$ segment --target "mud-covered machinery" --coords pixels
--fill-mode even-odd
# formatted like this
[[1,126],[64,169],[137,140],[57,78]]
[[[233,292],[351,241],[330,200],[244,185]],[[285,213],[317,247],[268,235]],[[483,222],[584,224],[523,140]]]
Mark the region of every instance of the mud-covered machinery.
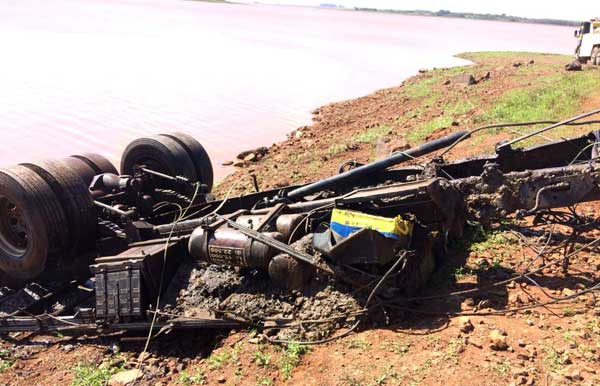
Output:
[[[446,163],[442,155],[484,127],[445,136],[370,164],[357,165],[334,176],[313,183],[216,200],[212,195],[213,173],[209,157],[199,142],[184,133],[171,133],[135,140],[123,152],[120,174],[104,157],[90,154],[37,163],[28,163],[0,169],[0,277],[5,288],[0,291],[0,306],[23,292],[30,293],[32,284],[43,287],[59,281],[59,285],[0,317],[0,332],[30,330],[86,331],[99,329],[128,329],[214,327],[232,325],[226,320],[156,316],[158,298],[183,260],[266,271],[273,285],[289,290],[300,289],[320,274],[359,288],[389,275],[386,285],[398,292],[413,292],[425,283],[451,239],[460,238],[467,220],[490,224],[512,213],[522,216],[533,215],[547,209],[600,199],[600,166],[596,163],[599,138],[596,133],[527,148],[513,148],[513,144],[531,135],[498,145],[495,154]],[[58,310],[49,309],[45,304],[76,288],[85,294]],[[414,158],[444,149],[428,163],[416,165]],[[561,125],[572,124],[598,110],[533,132],[539,133]],[[397,166],[411,159],[411,166]]]

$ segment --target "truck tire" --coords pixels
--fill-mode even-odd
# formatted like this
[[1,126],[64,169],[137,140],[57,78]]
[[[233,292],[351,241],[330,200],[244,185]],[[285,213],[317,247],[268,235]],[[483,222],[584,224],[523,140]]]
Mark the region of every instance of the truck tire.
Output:
[[100,173],[88,163],[81,159],[75,156],[71,156],[61,160],[61,162],[75,172],[82,179],[85,184],[89,187],[94,177]]
[[196,139],[189,135],[181,132],[174,132],[159,135],[168,137],[178,142],[186,151],[194,164],[196,173],[200,182],[208,186],[208,192],[212,191],[214,180],[214,176],[213,167],[209,156],[204,147]]
[[94,153],[84,153],[80,155],[76,155],[70,156],[79,159],[87,164],[97,173],[96,175],[109,173],[112,174],[119,174],[115,166],[106,158],[101,155]]
[[[121,163],[121,173],[124,175],[133,175],[135,170],[136,166],[144,165],[148,168],[171,176],[182,176],[188,178],[190,182],[196,182],[198,179],[194,164],[184,147],[170,137],[157,135],[150,137],[136,139],[127,146],[122,156]],[[157,178],[158,187],[169,187],[173,185],[166,180]]]
[[29,280],[33,279],[43,272],[47,265],[52,264],[59,252],[66,244],[69,236],[67,229],[67,219],[63,209],[55,193],[45,180],[32,170],[23,166],[16,166],[0,170],[0,268],[6,275],[15,280]]
[[63,256],[67,262],[80,255],[81,253],[95,249],[97,214],[88,186],[77,173],[60,161],[43,161],[35,164],[27,163],[22,165],[35,172],[50,186],[61,205],[66,217],[69,240],[63,252]]

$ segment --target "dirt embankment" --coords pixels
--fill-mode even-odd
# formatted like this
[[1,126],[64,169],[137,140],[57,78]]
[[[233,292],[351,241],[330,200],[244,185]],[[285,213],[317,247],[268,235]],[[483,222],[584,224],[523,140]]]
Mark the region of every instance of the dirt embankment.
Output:
[[[368,325],[348,337],[331,343],[307,348],[294,345],[281,347],[267,344],[253,331],[185,333],[165,336],[154,341],[144,360],[145,376],[137,385],[325,385],[329,386],[388,385],[600,385],[600,305],[591,293],[566,302],[528,309],[527,305],[571,295],[600,281],[600,255],[595,248],[585,248],[570,260],[566,271],[561,264],[551,264],[531,281],[515,281],[468,296],[454,296],[413,304],[403,317],[371,329]],[[564,73],[563,67],[570,59],[565,56],[518,53],[484,53],[463,55],[477,63],[466,67],[425,71],[399,85],[353,100],[330,104],[314,111],[313,124],[291,133],[289,139],[268,149],[263,156],[249,157],[246,164],[219,185],[218,193],[253,191],[252,173],[262,189],[310,181],[336,173],[339,165],[350,159],[365,162],[453,131],[499,121],[555,119],[600,106],[597,90],[600,85],[600,70],[589,66],[579,73]],[[112,374],[136,367],[144,344],[120,336],[98,339],[94,337],[31,336],[15,334],[0,344],[0,385],[104,385]],[[462,244],[454,247],[445,265],[439,269],[424,292],[428,294],[447,293],[499,281],[529,266],[539,267],[549,262],[539,260],[537,251],[547,243],[547,234],[556,235],[556,247],[567,235],[567,229],[540,226],[521,239],[510,232],[472,230]],[[488,131],[457,147],[449,156],[454,159],[491,151],[495,142],[516,135],[514,131]],[[576,248],[600,236],[598,229],[578,236]],[[587,204],[577,208],[582,215],[595,216],[598,204]],[[591,129],[583,127],[547,134],[555,138]],[[552,248],[547,259],[560,258],[562,250]],[[465,311],[469,316],[455,317],[446,315]],[[516,309],[508,313],[501,312],[508,308]]]

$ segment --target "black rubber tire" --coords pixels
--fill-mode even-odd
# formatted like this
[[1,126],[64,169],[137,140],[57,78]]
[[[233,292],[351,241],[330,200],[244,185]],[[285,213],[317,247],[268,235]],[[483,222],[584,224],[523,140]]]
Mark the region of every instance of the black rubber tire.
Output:
[[162,135],[171,138],[176,141],[182,146],[184,147],[195,166],[196,173],[200,182],[208,186],[208,192],[212,191],[214,180],[214,176],[213,167],[209,156],[204,147],[196,139],[189,135],[181,132],[173,132],[171,133],[160,134]]
[[16,166],[0,170],[0,195],[7,198],[20,208],[28,228],[32,234],[28,239],[27,248],[19,254],[0,244],[0,268],[8,275],[16,280],[28,280],[33,279],[43,272],[47,265],[53,264],[58,253],[67,243],[69,235],[67,229],[67,218],[56,195],[47,182],[36,173],[23,166]]
[[72,170],[83,180],[85,184],[89,187],[92,181],[95,176],[103,173],[98,173],[89,163],[75,156],[70,156],[60,161]]
[[77,173],[63,163],[56,161],[43,161],[35,164],[27,163],[22,165],[35,172],[44,179],[54,192],[63,209],[67,219],[67,225],[69,232],[69,241],[64,251],[64,258],[68,261],[84,252],[95,249],[97,217],[97,210],[94,204],[87,184],[81,179]]
[[86,163],[95,171],[97,175],[109,173],[118,175],[119,173],[115,166],[106,158],[104,156],[94,153],[84,153],[80,155],[72,155],[71,157],[77,158]]
[[[126,147],[121,160],[121,173],[124,175],[132,175],[136,166],[144,165],[153,170],[172,176],[182,176],[188,178],[190,182],[196,182],[198,179],[193,162],[185,149],[176,141],[168,137],[158,135],[150,137],[136,139]],[[165,180],[159,184],[161,187],[170,186],[169,182]]]

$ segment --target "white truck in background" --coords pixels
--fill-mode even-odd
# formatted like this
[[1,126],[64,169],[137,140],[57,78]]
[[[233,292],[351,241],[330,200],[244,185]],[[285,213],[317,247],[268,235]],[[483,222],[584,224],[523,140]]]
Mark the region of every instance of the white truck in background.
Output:
[[595,18],[589,21],[583,22],[579,29],[575,30],[574,36],[578,39],[578,45],[575,51],[576,58],[583,64],[587,63],[588,59],[593,65],[600,65],[600,19]]

